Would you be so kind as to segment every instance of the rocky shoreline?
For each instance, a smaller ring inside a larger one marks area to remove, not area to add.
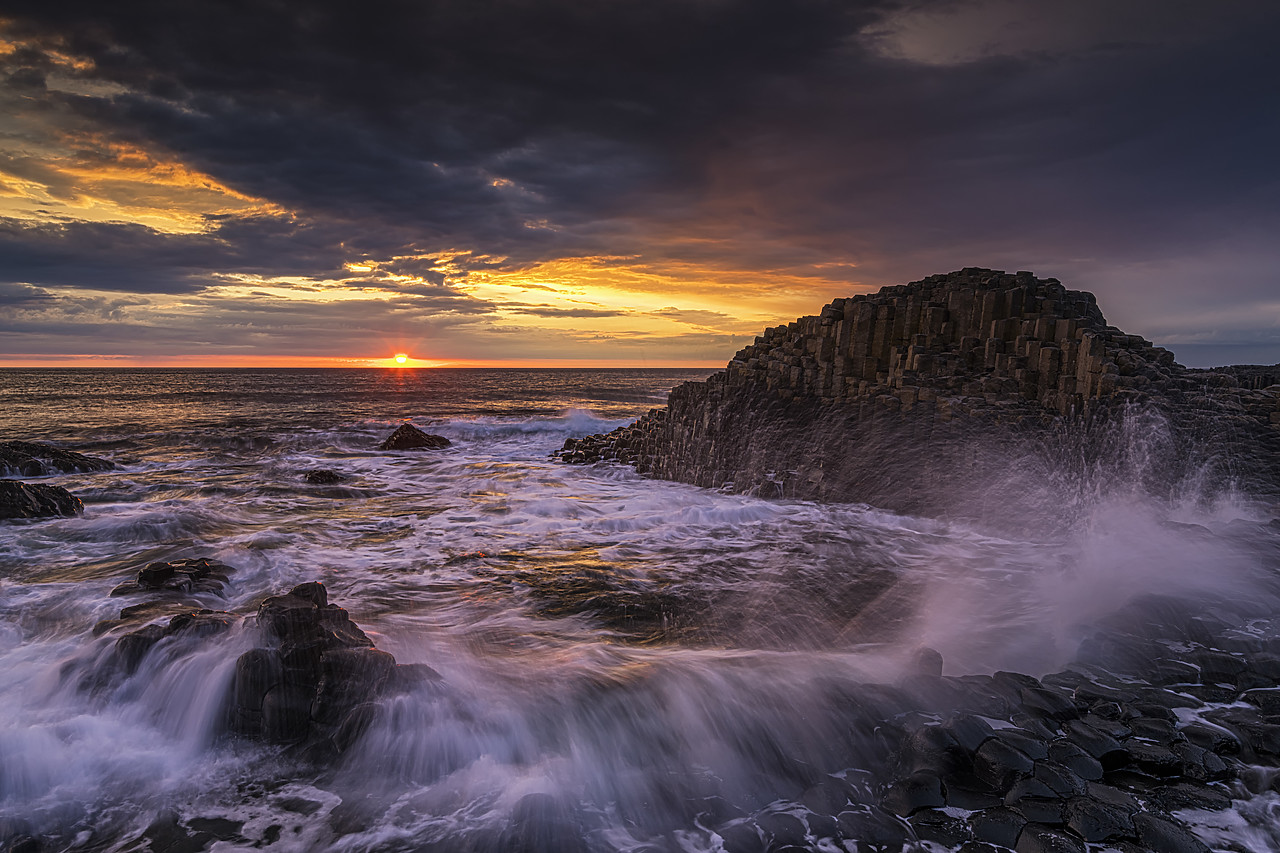
[[[668,819],[685,820],[685,826],[655,826],[645,853],[675,850],[660,839],[675,830],[697,830],[727,853],[833,850],[923,851],[922,841],[969,853],[1082,853],[1092,849],[1131,853],[1206,853],[1210,848],[1197,833],[1229,811],[1280,846],[1280,827],[1270,817],[1280,803],[1280,619],[1227,603],[1212,615],[1177,599],[1152,594],[1128,605],[1097,628],[1067,669],[1038,678],[1012,672],[944,677],[942,655],[924,648],[894,683],[857,683],[831,678],[825,702],[837,722],[825,759],[778,753],[768,772],[780,798],[761,808],[737,802],[713,780],[684,780],[669,792]],[[185,609],[160,621],[147,622],[181,598],[216,596],[235,569],[208,559],[148,564],[114,593],[148,597],[94,630],[112,651],[89,670],[66,666],[83,691],[100,692],[248,631],[252,648],[237,653],[234,678],[220,702],[218,735],[280,745],[310,765],[332,766],[358,745],[364,731],[380,718],[384,704],[408,693],[441,698],[456,689],[425,665],[404,666],[376,647],[318,582],[266,598],[249,618],[209,608]],[[516,804],[506,830],[457,840],[466,850],[587,851],[601,848],[594,817],[575,804],[533,793]],[[249,843],[229,821],[216,832],[208,820],[163,815],[144,834],[199,850],[218,840]],[[328,817],[334,837],[357,831],[378,817],[362,799],[356,813],[339,806]],[[3,839],[9,849],[57,849],[60,840],[25,837],[19,832]],[[583,700],[594,706],[614,700],[603,685]]]
[[[687,383],[672,390],[667,405],[609,433],[567,440],[557,457],[571,463],[621,461],[647,476],[766,496],[862,502],[905,511],[953,510],[937,501],[957,489],[999,491],[1001,484],[990,478],[1014,456],[1033,456],[1059,447],[1064,456],[1098,457],[1112,452],[1099,437],[1136,412],[1158,414],[1169,428],[1162,475],[1172,484],[1186,475],[1189,466],[1213,465],[1207,476],[1257,492],[1280,493],[1280,366],[1191,370],[1175,363],[1172,353],[1107,324],[1092,294],[1068,290],[1055,279],[1039,279],[1030,273],[968,268],[866,295],[836,300],[816,315],[767,330],[706,382]]]

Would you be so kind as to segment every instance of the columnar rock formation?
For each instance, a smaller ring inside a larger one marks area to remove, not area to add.
[[[1280,369],[1236,367],[1215,372],[1190,370],[1175,363],[1173,353],[1107,324],[1091,293],[1067,290],[1058,280],[968,267],[957,272],[832,302],[816,314],[768,330],[704,383],[687,383],[673,390],[668,405],[611,434],[567,441],[560,457],[572,463],[614,459],[635,465],[641,473],[713,487],[800,497],[878,502],[907,509],[924,502],[923,485],[965,479],[990,466],[977,438],[1030,437],[1040,442],[1066,422],[1089,426],[1138,405],[1174,415],[1171,440],[1181,453],[1194,443],[1214,443],[1222,430],[1271,476],[1280,470],[1280,395],[1268,387]]]

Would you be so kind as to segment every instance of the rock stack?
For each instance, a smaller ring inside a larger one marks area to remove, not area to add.
[[[687,383],[673,390],[667,405],[612,433],[567,441],[559,456],[567,462],[621,461],[648,475],[711,487],[791,497],[874,502],[891,508],[914,509],[928,503],[925,485],[968,483],[991,462],[973,451],[986,438],[1006,444],[1020,435],[1036,441],[1067,423],[1096,424],[1137,408],[1152,408],[1171,416],[1182,452],[1227,432],[1273,486],[1280,478],[1280,390],[1272,385],[1280,368],[1235,367],[1216,371],[1191,370],[1176,364],[1172,353],[1107,324],[1092,294],[1066,289],[1058,280],[977,268],[968,269],[833,302],[816,315],[767,330],[706,382]]]

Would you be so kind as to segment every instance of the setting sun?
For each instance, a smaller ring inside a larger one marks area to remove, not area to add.
[[[396,363],[402,365],[407,363],[408,359],[408,355],[403,353],[399,353],[395,355],[394,359]]]

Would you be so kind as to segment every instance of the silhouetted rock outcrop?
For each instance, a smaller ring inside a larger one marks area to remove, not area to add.
[[[1269,386],[1280,367],[1191,370],[1176,364],[1170,352],[1106,324],[1093,296],[1032,275],[971,268],[830,303],[819,314],[768,330],[705,382],[686,383],[673,390],[666,405],[611,433],[567,441],[558,455],[567,462],[622,461],[650,476],[763,495],[868,502],[905,511],[924,508],[962,492],[1009,493],[1003,478],[1015,457],[1047,451],[1094,460],[1118,453],[1113,429],[1126,413],[1142,410],[1165,416],[1169,427],[1157,449],[1165,463],[1162,475],[1172,483],[1216,453],[1216,477],[1254,478],[1253,485],[1275,490],[1280,482],[1280,394]],[[1248,459],[1249,466],[1233,466],[1231,460]]]
[[[439,449],[450,446],[451,442],[445,437],[426,433],[410,424],[403,424],[379,446],[378,450]]]
[[[0,519],[33,518],[68,516],[76,515],[83,511],[83,504],[81,500],[62,487],[40,484],[28,484],[12,480],[0,480]]]
[[[116,466],[109,461],[58,448],[48,444],[24,441],[0,441],[0,474],[28,477],[46,476],[58,473],[91,472],[111,469]]]

